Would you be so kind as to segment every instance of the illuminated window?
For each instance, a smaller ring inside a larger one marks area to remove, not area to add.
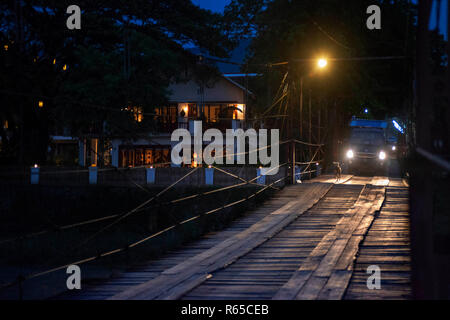
[[[154,162],[153,150],[151,149],[146,149],[145,152],[145,164],[148,165],[153,164]]]
[[[135,107],[128,107],[128,111],[129,110],[133,113],[133,117],[136,122],[142,122],[143,118],[143,109],[142,107],[138,107],[134,106]]]

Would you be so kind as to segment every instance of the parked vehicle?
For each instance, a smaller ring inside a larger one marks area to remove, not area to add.
[[[387,121],[374,120],[354,119],[350,123],[351,131],[344,150],[344,166],[348,172],[354,174],[362,172],[374,175],[379,174],[381,175],[386,173],[388,166],[390,151],[392,151],[392,146],[390,146],[390,150],[386,140],[386,135]]]

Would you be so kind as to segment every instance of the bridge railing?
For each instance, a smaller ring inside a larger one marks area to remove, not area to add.
[[[324,145],[313,145],[295,140],[281,142],[280,145],[290,143],[292,155],[291,162],[285,162],[269,169],[264,174],[260,174],[250,179],[229,171],[225,168],[213,167],[218,171],[239,181],[238,183],[216,189],[187,196],[162,203],[157,201],[161,196],[190,177],[200,170],[200,167],[191,168],[182,176],[158,193],[152,196],[134,208],[126,212],[106,216],[68,225],[60,226],[53,225],[51,229],[32,233],[18,237],[0,241],[0,245],[7,245],[14,242],[43,235],[47,233],[52,232],[67,230],[78,227],[101,222],[110,221],[110,223],[100,229],[93,234],[87,237],[71,251],[76,252],[87,245],[96,238],[109,229],[133,215],[146,213],[154,207],[169,206],[173,204],[202,197],[247,185],[255,185],[261,188],[257,191],[242,198],[219,206],[213,209],[199,213],[192,217],[177,222],[168,227],[148,235],[141,239],[112,250],[106,251],[93,256],[54,267],[47,270],[26,275],[20,274],[15,280],[0,286],[0,291],[15,286],[19,286],[19,299],[23,298],[23,285],[25,281],[41,277],[66,268],[71,265],[80,265],[109,256],[129,250],[179,227],[197,220],[204,216],[207,216],[224,210],[245,202],[257,196],[269,188],[278,190],[277,184],[283,186],[288,178],[295,184],[302,175],[318,172],[319,168],[312,169],[311,166],[323,162],[316,159],[320,149]],[[313,146],[317,148],[314,154],[310,160],[306,162],[297,162],[295,155],[295,144],[306,145],[309,147]],[[272,179],[269,183],[263,184],[258,183],[258,179],[265,175],[271,170],[278,170],[281,168],[287,169],[280,171],[284,173]],[[133,184],[144,190],[148,191],[144,186],[133,180]],[[304,165],[300,171],[296,171],[300,165]],[[54,174],[60,174],[63,172],[57,172]]]

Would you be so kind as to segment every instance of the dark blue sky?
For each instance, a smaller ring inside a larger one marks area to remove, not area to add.
[[[439,20],[439,28],[440,32],[444,34],[445,39],[448,39],[447,30],[447,25],[448,21],[447,12],[448,0],[441,0],[441,4],[440,11],[441,17]],[[437,9],[437,2],[438,1],[434,0],[429,27],[432,29],[436,28],[437,23],[438,19],[437,18],[437,14],[438,10]]]
[[[205,9],[208,9],[215,12],[220,12],[222,13],[224,8],[228,3],[229,5],[230,0],[192,0],[193,3]]]
[[[229,0],[192,0],[193,3],[205,9],[211,10],[215,12],[223,12],[224,7],[231,1]],[[447,20],[448,20],[446,15],[448,3],[449,0],[441,0],[441,18],[439,23],[439,27],[440,31],[444,34],[445,38],[448,39],[447,31]],[[437,0],[434,0],[432,12],[430,22],[430,28],[433,29],[436,27],[437,21]],[[417,0],[413,0],[414,3],[417,3]]]

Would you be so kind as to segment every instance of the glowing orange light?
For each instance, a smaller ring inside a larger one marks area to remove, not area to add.
[[[9,46],[8,45],[4,45],[5,52],[6,51],[8,51]]]
[[[38,104],[39,108],[42,108],[44,105],[43,101],[39,101]]]
[[[322,58],[318,60],[317,64],[319,68],[325,68],[327,66],[327,62],[328,63],[326,59]]]
[[[53,64],[56,64],[56,59],[54,59],[53,62]]]
[[[67,70],[67,66],[66,63],[63,67],[63,70],[66,71]]]

